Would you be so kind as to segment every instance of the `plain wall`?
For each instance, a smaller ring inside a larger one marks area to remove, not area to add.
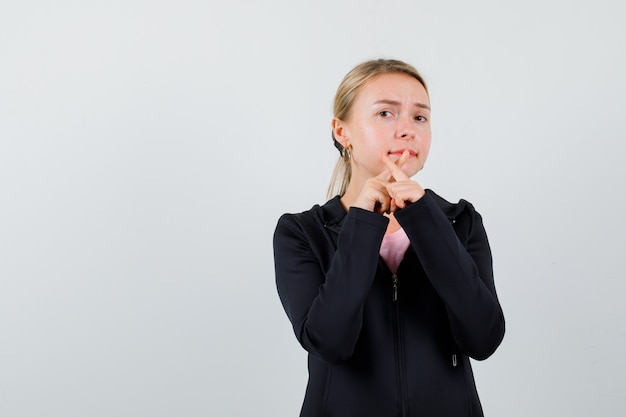
[[[493,250],[496,284],[507,321],[507,334],[499,350],[486,361],[474,364],[478,388],[487,416],[614,416],[626,414],[626,312],[624,306],[624,154],[626,139],[626,37],[623,1],[578,1],[355,1],[16,1],[0,2],[0,413],[3,417],[66,416],[296,416],[306,384],[306,355],[296,341],[275,290],[271,240],[276,222],[281,213],[302,211],[322,202],[337,155],[330,138],[331,106],[336,87],[347,71],[366,58],[400,58],[418,67],[429,84],[432,108],[433,144],[427,167],[414,178],[451,201],[469,199],[483,216]]]

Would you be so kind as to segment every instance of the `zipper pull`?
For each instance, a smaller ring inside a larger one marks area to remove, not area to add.
[[[398,280],[398,276],[394,273],[393,275],[392,273],[393,291],[393,295],[392,299],[393,301],[397,301]]]
[[[453,367],[457,367],[458,363],[457,360],[457,356],[458,355],[454,354],[452,356],[452,365]]]

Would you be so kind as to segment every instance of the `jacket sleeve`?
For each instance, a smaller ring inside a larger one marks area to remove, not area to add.
[[[439,207],[431,196],[427,193],[423,198],[394,214],[404,229],[432,285],[445,304],[452,333],[456,343],[461,352],[477,360],[483,360],[490,356],[500,344],[504,335],[505,327],[503,313],[497,297],[494,283],[491,252],[481,217],[468,203],[469,227],[467,243],[463,244],[458,237],[451,222]]]
[[[352,355],[361,330],[364,302],[371,288],[377,267],[379,250],[388,222],[384,217],[361,209],[351,208],[345,218],[337,239],[336,251],[331,241],[323,239],[329,235],[321,223],[312,224],[295,215],[284,215],[279,219],[273,238],[276,282],[279,295],[284,308],[292,324],[296,336],[303,348],[329,363],[340,363]],[[330,263],[325,267],[319,257],[330,257]]]

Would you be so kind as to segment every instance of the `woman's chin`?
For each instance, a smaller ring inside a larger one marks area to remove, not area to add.
[[[417,164],[417,163],[418,162],[414,161],[412,163],[408,163],[406,164],[401,168],[404,173],[409,177],[413,176],[422,169],[422,166]]]

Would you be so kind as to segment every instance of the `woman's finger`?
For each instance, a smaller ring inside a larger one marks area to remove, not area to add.
[[[397,206],[395,198],[391,198],[390,203],[390,207],[389,211],[392,213],[396,211],[397,211],[398,207],[398,204]]]
[[[399,209],[405,208],[407,204],[415,202],[421,198],[426,193],[420,184],[410,179],[408,180],[388,183],[386,187],[387,191]]]
[[[397,181],[402,181],[410,179],[400,168],[407,162],[410,155],[409,151],[404,151],[395,164],[387,154],[382,154],[382,160],[386,165],[392,177]]]
[[[374,212],[381,213],[388,211],[390,198],[387,191],[386,186],[389,182],[377,177],[368,179],[365,184],[361,192],[352,205],[358,207]]]
[[[390,169],[384,169],[382,172],[375,177],[374,178],[381,181],[385,182],[385,183],[391,180],[392,176],[392,173],[388,170]]]

